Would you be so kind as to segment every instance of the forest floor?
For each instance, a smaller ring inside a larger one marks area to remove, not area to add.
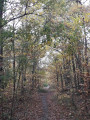
[[[37,92],[29,96],[28,95],[24,95],[24,99],[22,96],[22,99],[20,99],[16,107],[16,109],[15,116],[16,120],[75,120],[73,119],[73,115],[71,115],[71,113],[68,109],[63,103],[62,105],[57,101],[56,96],[56,95],[55,91],[52,91],[49,90],[45,91]],[[21,100],[21,105],[20,103]],[[25,100],[22,100],[23,99]]]
[[[70,101],[67,97],[67,100],[64,99],[64,102],[63,102],[58,99],[57,98],[56,91],[51,89],[48,90],[34,91],[31,93],[28,91],[27,91],[22,95],[17,97],[17,100],[15,101],[14,108],[14,115],[13,113],[14,119],[12,120],[90,120],[88,119],[83,119],[78,117],[77,115],[77,111],[75,111],[75,109],[70,102]],[[4,107],[3,111],[4,110],[6,114],[5,113],[6,117],[5,115],[5,120],[9,120],[9,116],[8,118],[7,115],[8,112],[10,116],[11,101],[9,100],[10,101],[6,101],[8,102],[8,106],[6,105],[2,106]]]

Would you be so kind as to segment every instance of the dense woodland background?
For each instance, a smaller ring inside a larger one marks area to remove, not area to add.
[[[90,4],[84,4],[88,1],[72,0],[15,0],[17,1],[11,0],[0,0],[0,104],[0,120],[21,120],[15,117],[16,107],[16,103],[25,101],[26,92],[30,95],[35,95],[37,90],[38,92],[43,91],[43,86],[45,87],[50,86],[50,89],[54,89],[56,98],[59,101],[61,105],[65,103],[67,107],[70,104],[69,108],[73,107],[72,111],[74,112],[73,114],[74,118],[68,120],[90,120],[90,107],[89,109],[90,101],[89,97],[90,93]],[[25,118],[24,120],[30,120]]]

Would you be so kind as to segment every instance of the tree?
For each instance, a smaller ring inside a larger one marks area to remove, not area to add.
[[[3,12],[4,4],[4,0],[0,0],[0,74],[1,72],[0,77],[0,84],[2,82],[3,74],[3,46],[2,33],[2,26],[1,28],[3,21]],[[2,86],[1,85],[1,87],[2,87]]]

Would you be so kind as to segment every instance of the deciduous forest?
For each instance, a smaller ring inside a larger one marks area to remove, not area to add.
[[[90,1],[88,0],[0,0],[0,120],[90,120]]]

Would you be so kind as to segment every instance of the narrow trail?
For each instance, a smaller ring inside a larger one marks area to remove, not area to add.
[[[41,101],[42,101],[43,115],[41,119],[39,120],[60,120],[62,119],[57,119],[56,117],[57,115],[54,109],[55,109],[56,106],[53,105],[52,96],[53,98],[53,92],[47,91],[47,93],[40,93]]]
[[[45,94],[42,94],[41,97],[43,110],[43,115],[41,119],[42,120],[49,120],[48,117],[48,108],[47,99]]]

